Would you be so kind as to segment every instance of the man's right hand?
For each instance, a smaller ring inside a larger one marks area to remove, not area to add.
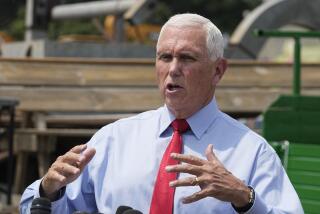
[[[48,171],[43,178],[41,185],[43,192],[44,196],[51,200],[55,199],[60,189],[73,181],[78,178],[84,168],[88,163],[92,159],[96,152],[94,148],[89,148],[84,144],[80,145],[74,147],[65,154],[63,156],[59,156],[55,162],[51,166]]]

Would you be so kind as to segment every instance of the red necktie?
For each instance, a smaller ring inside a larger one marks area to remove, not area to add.
[[[173,214],[173,208],[174,196],[175,188],[170,187],[169,184],[170,181],[176,180],[178,173],[169,173],[165,171],[165,167],[169,165],[175,165],[179,162],[169,157],[171,153],[181,153],[182,149],[182,134],[189,129],[189,125],[185,119],[177,119],[172,122],[171,126],[173,127],[174,133],[172,138],[163,156],[158,173],[154,188],[153,195],[150,208],[150,214]]]

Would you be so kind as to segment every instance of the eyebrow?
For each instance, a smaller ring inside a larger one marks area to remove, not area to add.
[[[178,55],[188,55],[192,56],[199,57],[201,56],[201,52],[191,51],[183,50],[179,52],[178,51]],[[172,52],[170,51],[157,51],[156,54],[158,56],[164,54],[172,54]]]

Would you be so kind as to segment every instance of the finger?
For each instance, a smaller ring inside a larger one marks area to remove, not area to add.
[[[202,190],[200,190],[200,191],[193,194],[187,197],[183,198],[182,202],[185,203],[185,204],[194,202],[200,200],[209,196],[210,196],[210,192],[208,190],[204,189]]]
[[[202,172],[203,171],[201,167],[189,164],[180,164],[176,165],[170,165],[165,168],[167,172],[172,172],[187,173],[195,175],[200,175]]]
[[[81,169],[88,164],[95,154],[96,152],[97,151],[93,148],[88,148],[81,154],[79,166]]]
[[[214,161],[222,166],[223,166],[223,165],[213,151],[213,145],[211,144],[209,144],[205,152],[207,159],[207,160],[212,162],[213,161]]]
[[[48,173],[47,180],[49,180],[49,182],[58,182],[60,186],[64,186],[63,185],[66,181],[67,180],[65,176],[54,170],[53,170],[49,172]]]
[[[58,157],[58,162],[62,162],[71,164],[72,165],[76,166],[78,162],[79,162],[81,158],[81,154],[78,154],[70,151],[65,154],[65,155]]]
[[[170,157],[181,162],[189,163],[189,164],[201,166],[201,165],[205,164],[205,161],[207,160],[204,160],[195,156],[191,155],[181,154],[175,153],[171,153]]]
[[[215,157],[215,154],[213,152],[213,145],[211,144],[209,144],[206,149],[205,154],[207,158],[207,160],[212,161],[218,158]]]
[[[82,145],[78,145],[72,148],[70,151],[75,153],[79,154],[87,148],[87,145],[85,144],[80,144]]]
[[[80,169],[78,169],[78,168],[74,166],[69,164],[70,163],[60,163],[58,164],[53,167],[54,170],[63,175],[67,177],[78,174],[79,172],[80,174]]]
[[[187,178],[182,178],[177,180],[171,181],[169,184],[170,187],[174,187],[189,186],[194,186],[199,184],[200,182],[200,178],[198,177],[185,177]]]

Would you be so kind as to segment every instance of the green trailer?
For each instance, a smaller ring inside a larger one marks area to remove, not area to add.
[[[266,139],[273,144],[282,159],[287,171],[288,175],[294,186],[302,202],[305,213],[312,214],[316,214],[320,213],[320,97],[292,96],[281,95],[264,113],[263,134]],[[274,143],[276,142],[287,142],[288,146],[284,147],[281,143]]]
[[[271,31],[255,31],[256,35],[260,36],[283,37],[289,37],[295,39],[295,49],[293,89],[293,95],[282,95],[275,101],[271,105],[263,114],[263,136],[268,140],[278,153],[287,171],[288,175],[294,186],[301,200],[304,210],[306,214],[316,214],[320,213],[320,97],[314,96],[306,96],[300,95],[300,60],[300,37],[316,37],[320,38],[320,32],[293,32]]]

